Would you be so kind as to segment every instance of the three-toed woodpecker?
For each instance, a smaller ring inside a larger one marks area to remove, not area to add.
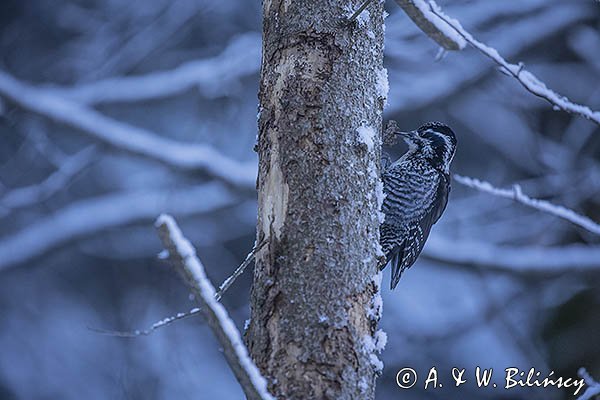
[[[445,124],[438,122],[430,122],[423,125],[415,131],[394,133],[401,136],[408,145],[408,150],[402,157],[385,169],[382,174],[385,196],[382,207],[385,218],[380,227],[380,242],[387,264],[381,264],[381,269],[391,263],[392,274],[391,285],[392,290],[397,285],[403,271],[411,266],[420,254],[427,239],[432,225],[438,221],[446,207],[450,190],[450,179],[449,168],[455,152],[457,142],[454,132]]]

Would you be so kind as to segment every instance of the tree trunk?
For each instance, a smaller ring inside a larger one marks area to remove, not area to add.
[[[263,5],[263,51],[260,88],[258,210],[257,239],[269,242],[257,255],[251,303],[252,310],[247,339],[252,356],[269,383],[270,392],[282,399],[373,399],[379,361],[374,353],[374,336],[380,309],[376,269],[379,246],[379,216],[382,188],[378,173],[380,156],[382,111],[387,79],[383,65],[383,2],[376,0],[352,24],[345,21],[359,3],[337,0],[265,1]]]

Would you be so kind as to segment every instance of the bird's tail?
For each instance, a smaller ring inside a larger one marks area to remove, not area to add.
[[[402,251],[395,254],[390,263],[391,265],[391,278],[390,287],[392,290],[396,287],[405,268],[402,264],[402,259],[401,255]]]

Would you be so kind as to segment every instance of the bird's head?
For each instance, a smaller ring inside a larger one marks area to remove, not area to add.
[[[449,173],[450,164],[454,156],[457,142],[455,134],[450,127],[440,122],[427,122],[416,130],[405,132],[396,132],[409,146],[409,152],[418,154],[428,160],[434,167],[442,169],[445,173]]]

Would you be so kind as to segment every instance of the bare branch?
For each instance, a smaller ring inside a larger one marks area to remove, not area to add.
[[[57,169],[61,168],[69,157],[69,155],[53,142],[49,138],[41,120],[37,118],[30,118],[23,121],[23,128],[27,136],[29,141],[35,150]]]
[[[363,2],[357,9],[348,19],[350,22],[355,20],[366,8],[371,2],[373,0],[364,0]]]
[[[47,199],[62,189],[78,174],[95,160],[95,146],[90,146],[69,157],[63,162],[58,169],[42,182],[38,184],[14,189],[6,193],[0,200],[0,216],[3,216],[13,210],[33,205],[41,202]]]
[[[600,246],[587,246],[577,244],[553,247],[531,246],[500,246],[478,241],[473,241],[443,237],[439,235],[431,235],[423,251],[423,255],[434,260],[466,267],[473,266],[483,267],[487,271],[515,274],[520,276],[551,277],[567,273],[592,273],[596,274],[600,273]]]
[[[54,95],[49,91],[32,87],[21,82],[4,72],[0,71],[0,95],[28,111],[34,112],[57,122],[67,125],[116,149],[155,160],[172,167],[190,171],[203,171],[230,184],[254,190],[256,175],[256,163],[241,163],[226,156],[209,146],[199,144],[183,143],[162,137],[152,132],[112,119],[86,107]]]
[[[274,399],[267,390],[267,383],[250,357],[247,350],[235,325],[228,315],[226,309],[215,299],[216,293],[214,288],[206,276],[204,267],[196,254],[195,250],[191,244],[183,235],[173,218],[167,215],[161,215],[156,222],[156,226],[163,244],[169,253],[170,258],[179,272],[183,276],[193,292],[208,323],[223,348],[223,352],[230,366],[248,399],[252,400],[265,399]]]
[[[111,336],[127,338],[132,338],[142,336],[148,336],[156,330],[160,328],[168,325],[178,320],[185,319],[192,316],[200,314],[201,311],[200,308],[194,308],[190,310],[191,311],[176,314],[176,315],[167,317],[153,324],[148,328],[144,330],[126,331],[120,331],[108,330],[100,329],[92,327],[88,327],[88,329],[101,334]]]
[[[126,192],[78,201],[16,232],[9,233],[0,239],[0,271],[29,261],[59,247],[104,230],[154,218],[158,214],[163,211],[173,212],[181,216],[208,212],[234,204],[238,198],[220,183],[209,183],[191,188],[180,189],[164,188],[148,191]]]
[[[149,335],[156,330],[179,320],[199,314],[201,309],[195,308],[187,312],[179,313],[173,316],[166,317],[159,321],[153,324],[148,328],[144,330],[126,331],[103,330],[95,328],[89,328],[97,332],[111,336],[124,337],[129,338]],[[215,300],[220,301],[223,295],[235,281],[239,277],[254,258],[255,254],[262,249],[267,242],[264,240],[259,244],[254,246],[252,250],[247,256],[240,266],[220,285],[218,290],[215,295]]]
[[[591,110],[589,107],[571,102],[565,97],[551,90],[540,80],[530,72],[524,69],[523,63],[513,64],[508,63],[499,53],[497,50],[478,41],[468,32],[463,28],[459,22],[446,16],[434,1],[430,1],[430,11],[447,23],[450,27],[470,44],[486,56],[502,67],[502,71],[518,80],[521,85],[529,92],[549,102],[557,110],[561,110],[582,116],[600,125],[600,112]]]
[[[254,258],[255,254],[262,249],[267,242],[264,239],[260,244],[256,244],[252,250],[247,256],[240,266],[234,271],[232,275],[225,280],[220,286],[218,291],[216,295],[216,300],[219,302],[222,296],[235,281],[245,270],[246,268]]]
[[[449,20],[456,23],[455,20],[446,16],[442,18],[437,14],[432,12],[427,4],[424,0],[396,0],[396,2],[421,30],[446,50],[462,50],[466,45],[465,39],[460,35],[451,29]]]
[[[155,72],[140,76],[111,78],[69,88],[55,87],[50,87],[46,89],[49,93],[66,98],[75,102],[89,105],[101,103],[118,102],[132,102],[143,101],[173,96],[194,88],[198,87],[211,96],[222,94],[233,83],[246,76],[257,73],[260,67],[261,39],[259,34],[253,32],[237,36],[231,41],[223,52],[215,57],[185,63],[172,70]]]
[[[492,8],[488,2],[470,2],[454,8],[460,8],[471,15],[468,23],[485,27],[486,33],[489,37],[494,37],[494,42],[505,57],[515,57],[525,49],[532,47],[574,25],[586,20],[590,10],[581,3],[569,3],[553,2],[548,4],[536,2],[496,2]],[[447,59],[443,68],[436,67],[432,64],[426,65],[419,63],[412,67],[407,66],[403,73],[390,75],[392,87],[400,85],[404,90],[390,93],[388,115],[401,110],[421,109],[443,98],[449,98],[480,79],[489,72],[489,62],[477,52],[462,52],[461,56]],[[414,47],[406,48],[405,43],[409,40],[398,26],[400,18],[399,13],[390,17],[386,39],[393,45],[386,46],[386,56],[394,60],[402,59],[404,54],[412,54],[418,51],[427,51],[415,40]],[[506,18],[526,15],[526,18]],[[495,21],[503,21],[496,25]],[[422,90],[424,86],[430,90]],[[421,57],[431,57],[424,54]]]
[[[522,204],[553,215],[563,219],[583,228],[593,233],[600,235],[600,225],[586,216],[581,215],[572,210],[562,206],[553,204],[547,201],[531,198],[524,194],[520,186],[515,184],[511,189],[503,189],[497,188],[488,182],[477,179],[454,174],[454,179],[458,182],[468,187],[496,196],[514,200]]]
[[[600,382],[595,381],[587,371],[584,367],[579,369],[578,374],[584,381],[588,387],[582,395],[577,398],[577,400],[592,400],[595,396],[600,395]]]

